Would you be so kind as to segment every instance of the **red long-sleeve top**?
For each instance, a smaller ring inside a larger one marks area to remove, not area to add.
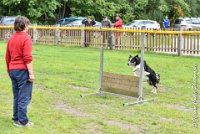
[[[7,66],[7,71],[9,71],[11,69],[27,69],[26,63],[27,64],[31,62],[32,62],[32,41],[30,35],[28,33],[24,32],[17,31],[11,36],[7,44],[6,53],[5,57]]]
[[[115,28],[123,28],[123,22],[121,18],[119,17],[118,21],[115,22],[114,25]]]

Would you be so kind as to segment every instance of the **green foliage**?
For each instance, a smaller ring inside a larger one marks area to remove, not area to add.
[[[115,1],[111,0],[95,0],[97,1],[89,0],[84,0],[80,1],[74,0],[70,0],[68,1],[70,5],[70,9],[72,13],[71,15],[80,16],[86,16],[91,15],[89,16],[94,16],[96,20],[101,21],[103,16],[106,15],[110,17],[112,19],[115,15],[116,13],[120,13],[124,20],[125,21],[127,22],[128,20],[132,19],[131,15],[132,9],[129,4],[127,0],[122,0],[124,1],[118,0]]]
[[[162,10],[163,15],[168,15],[172,22],[174,22],[176,18],[181,17],[190,16],[190,10],[191,10],[188,4],[183,0],[160,0],[160,4],[159,8],[161,12]]]
[[[95,20],[102,21],[102,16],[106,15],[109,16],[112,21],[116,13],[118,13],[121,15],[124,22],[125,23],[134,19],[152,19],[161,22],[166,14],[167,14],[172,22],[177,18],[183,16],[199,16],[200,8],[200,0],[94,0],[36,0],[2,0],[0,3],[0,16],[20,15],[24,15],[30,18],[31,22],[35,22],[43,24],[51,24],[55,22],[55,20],[61,18],[69,16],[89,16],[87,15],[94,16]]]
[[[59,4],[57,0],[50,0],[52,1],[46,0],[2,0],[4,1],[0,1],[0,5],[2,5],[2,9],[0,10],[4,11],[0,15],[4,16],[17,15],[24,15],[31,19],[31,22],[38,22],[47,20],[50,18],[55,18],[55,10],[58,8]]]

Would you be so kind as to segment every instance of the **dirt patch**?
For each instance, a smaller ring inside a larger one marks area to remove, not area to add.
[[[172,122],[176,124],[177,124],[175,119],[162,117],[160,116],[158,116],[159,119],[164,122]]]
[[[92,123],[88,126],[93,126],[91,127],[90,128],[88,132],[88,134],[104,134],[101,130],[100,126],[94,123]]]
[[[166,85],[158,84],[158,91],[163,92],[168,92],[172,90],[171,88],[164,86]]]
[[[45,88],[41,85],[36,83],[33,83],[33,89],[36,90],[41,90]]]
[[[70,114],[74,116],[83,117],[89,117],[89,114],[85,113],[81,111],[79,110],[81,109],[76,108],[71,106],[65,102],[61,100],[57,100],[54,105],[54,107],[65,112]]]
[[[146,134],[145,129],[143,126],[132,124],[127,122],[123,122],[115,120],[110,120],[109,119],[108,124],[116,126],[120,128],[129,130],[129,131],[142,134]]]
[[[163,104],[166,106],[171,108],[175,108],[175,109],[183,111],[190,112],[192,111],[192,108],[186,107],[181,105],[175,104]]]
[[[80,90],[89,90],[89,88],[76,85],[73,85],[67,84],[69,87]]]

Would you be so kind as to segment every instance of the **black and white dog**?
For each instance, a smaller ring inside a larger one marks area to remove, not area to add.
[[[145,60],[144,61],[144,69],[143,67],[144,73],[143,72],[144,76],[144,78],[145,76],[149,84],[150,85],[154,86],[153,90],[152,91],[153,93],[157,93],[157,84],[159,83],[160,79],[160,75],[156,73],[155,72],[154,70],[149,67]],[[128,66],[132,66],[134,69],[133,68],[134,76],[135,76],[139,77],[140,75],[140,67],[141,59],[137,54],[134,58],[132,55],[130,55],[128,61]]]

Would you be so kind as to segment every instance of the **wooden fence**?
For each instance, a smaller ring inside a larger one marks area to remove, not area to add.
[[[29,33],[35,43],[43,43],[50,44],[65,45],[82,46],[99,47],[102,45],[109,48],[118,49],[127,49],[136,50],[141,48],[141,32],[146,32],[146,39],[145,37],[146,45],[145,50],[148,51],[167,53],[182,55],[193,55],[200,56],[200,31],[175,31],[171,30],[167,31],[159,30],[152,30],[128,29],[118,29],[110,28],[112,29],[97,27],[69,27],[47,26],[30,26]],[[9,26],[5,27],[6,26],[0,26],[0,39],[8,39],[12,34],[14,32],[13,27]]]

